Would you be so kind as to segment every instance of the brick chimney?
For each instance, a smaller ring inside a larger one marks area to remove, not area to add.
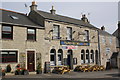
[[[53,14],[54,15],[56,11],[54,8],[54,7],[53,5],[51,11],[50,9],[51,14]]]
[[[103,26],[102,25],[101,30],[105,31],[105,27]]]
[[[36,11],[37,10],[37,6],[35,1],[33,1],[31,7],[30,5],[30,10],[33,11],[33,10]]]

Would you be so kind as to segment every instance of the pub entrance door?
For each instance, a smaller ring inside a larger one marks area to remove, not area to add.
[[[71,70],[72,68],[73,70],[73,51],[72,50],[68,50],[67,57],[67,64]]]

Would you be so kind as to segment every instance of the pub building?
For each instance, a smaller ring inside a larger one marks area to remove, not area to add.
[[[42,57],[43,57],[42,61],[43,65],[45,62],[50,62],[50,66],[57,66],[64,65],[68,65],[70,68],[71,69],[75,68],[76,65],[87,64],[100,64],[100,59],[98,47],[98,29],[92,25],[90,23],[85,14],[83,15],[82,16],[81,20],[76,19],[64,16],[63,16],[56,14],[56,10],[55,10],[53,5],[52,8],[50,11],[50,13],[39,10],[37,10],[37,6],[35,2],[33,2],[31,6],[30,5],[31,10],[28,16],[29,18],[38,24],[39,24],[45,27],[44,42],[45,46],[44,47],[45,49],[43,54],[42,52]]]
[[[100,48],[101,47],[99,41],[99,29],[92,25],[91,25],[89,20],[88,20],[86,15],[84,13],[81,17],[81,19],[76,19],[56,14],[56,11],[53,5],[51,11],[49,12],[45,12],[37,9],[37,5],[36,5],[35,1],[33,1],[31,6],[30,7],[30,13],[27,15],[20,13],[12,11],[1,9],[0,10],[2,14],[2,21],[0,24],[1,29],[0,32],[2,33],[0,36],[1,49],[2,61],[1,67],[4,68],[9,64],[12,66],[12,70],[14,71],[17,64],[19,64],[23,66],[30,71],[34,71],[37,69],[37,65],[40,64],[44,72],[46,65],[48,62],[50,66],[60,66],[64,65],[69,66],[70,69],[74,69],[77,65],[92,65],[99,64],[97,65],[102,65],[107,66],[100,61],[104,62],[101,57]]]

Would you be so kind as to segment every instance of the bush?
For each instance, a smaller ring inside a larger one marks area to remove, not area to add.
[[[11,72],[11,65],[9,65],[11,64],[7,65],[6,70],[6,72]]]

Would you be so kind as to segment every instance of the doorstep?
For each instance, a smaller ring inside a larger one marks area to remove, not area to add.
[[[36,72],[29,72],[29,74],[36,74]]]
[[[5,74],[10,76],[11,74],[11,76],[16,74],[12,73],[5,73]]]

